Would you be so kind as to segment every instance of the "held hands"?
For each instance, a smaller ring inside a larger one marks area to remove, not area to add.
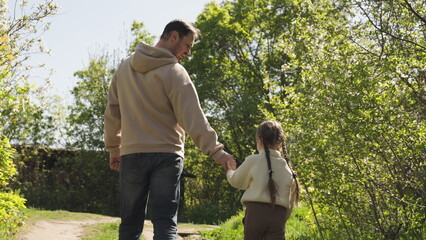
[[[120,164],[121,158],[119,157],[113,157],[115,158],[110,158],[110,168],[115,171],[120,171]]]
[[[229,168],[233,170],[235,170],[236,164],[235,160],[234,160],[233,156],[227,153],[224,153],[218,160],[217,158],[217,163],[221,165],[226,173],[228,169]],[[234,166],[234,169],[232,169],[232,166]]]
[[[236,161],[235,160],[233,161],[229,161],[227,162],[227,166],[228,170],[236,170]]]

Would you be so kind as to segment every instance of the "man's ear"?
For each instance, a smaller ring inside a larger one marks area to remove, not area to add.
[[[171,34],[170,37],[171,37],[173,41],[178,41],[179,39],[179,35],[177,31],[173,31],[169,34]]]

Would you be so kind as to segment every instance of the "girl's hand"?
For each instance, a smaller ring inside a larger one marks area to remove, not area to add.
[[[236,162],[234,159],[231,161],[227,161],[227,166],[228,170],[236,170]]]

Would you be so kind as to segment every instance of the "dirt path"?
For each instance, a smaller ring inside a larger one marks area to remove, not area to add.
[[[91,218],[83,220],[76,221],[76,220],[67,221],[57,220],[39,220],[34,223],[24,227],[22,231],[17,235],[16,240],[48,240],[52,239],[69,240],[77,240],[81,239],[81,236],[85,227],[92,224],[102,223],[113,222],[119,221],[119,218],[107,217],[98,217],[96,218]]]
[[[100,223],[115,222],[119,221],[119,218],[105,217],[98,217],[79,221],[71,220],[73,221],[49,220],[40,220],[24,228],[16,237],[17,240],[80,240],[84,229],[88,225]],[[205,226],[198,228],[194,228],[193,225],[187,226],[184,224],[179,224],[178,229],[178,233],[185,235],[191,233],[196,233],[198,229],[208,230],[216,228],[218,226]],[[149,240],[153,239],[153,227],[150,221],[145,221],[145,224],[143,234],[145,240]],[[184,238],[180,237],[177,239],[198,239],[196,238]]]

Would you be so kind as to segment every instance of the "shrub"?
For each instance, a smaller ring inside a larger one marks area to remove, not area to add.
[[[23,225],[24,219],[25,217],[23,211],[26,207],[25,206],[25,200],[17,195],[18,194],[11,192],[12,193],[0,192],[0,239],[6,239],[16,233],[19,227]]]
[[[25,148],[17,148],[19,153],[15,159],[18,164],[19,175],[16,182],[13,183],[14,189],[20,189],[22,193],[28,200],[27,205],[32,207],[50,210],[65,210],[77,212],[88,212],[115,216],[118,215],[118,174],[109,169],[107,152],[87,151],[75,151],[67,149],[55,149],[33,148],[27,147]]]
[[[8,190],[8,186],[11,179],[16,173],[15,166],[12,161],[12,156],[15,151],[11,147],[7,138],[0,138],[0,239],[7,239],[7,237],[13,235],[17,230],[23,223],[24,215],[22,211],[25,209],[25,199],[22,198],[15,193]]]
[[[12,156],[14,152],[9,143],[9,140],[0,136],[0,189],[4,189],[9,183],[9,181],[16,173],[15,165],[13,164],[12,160]]]

